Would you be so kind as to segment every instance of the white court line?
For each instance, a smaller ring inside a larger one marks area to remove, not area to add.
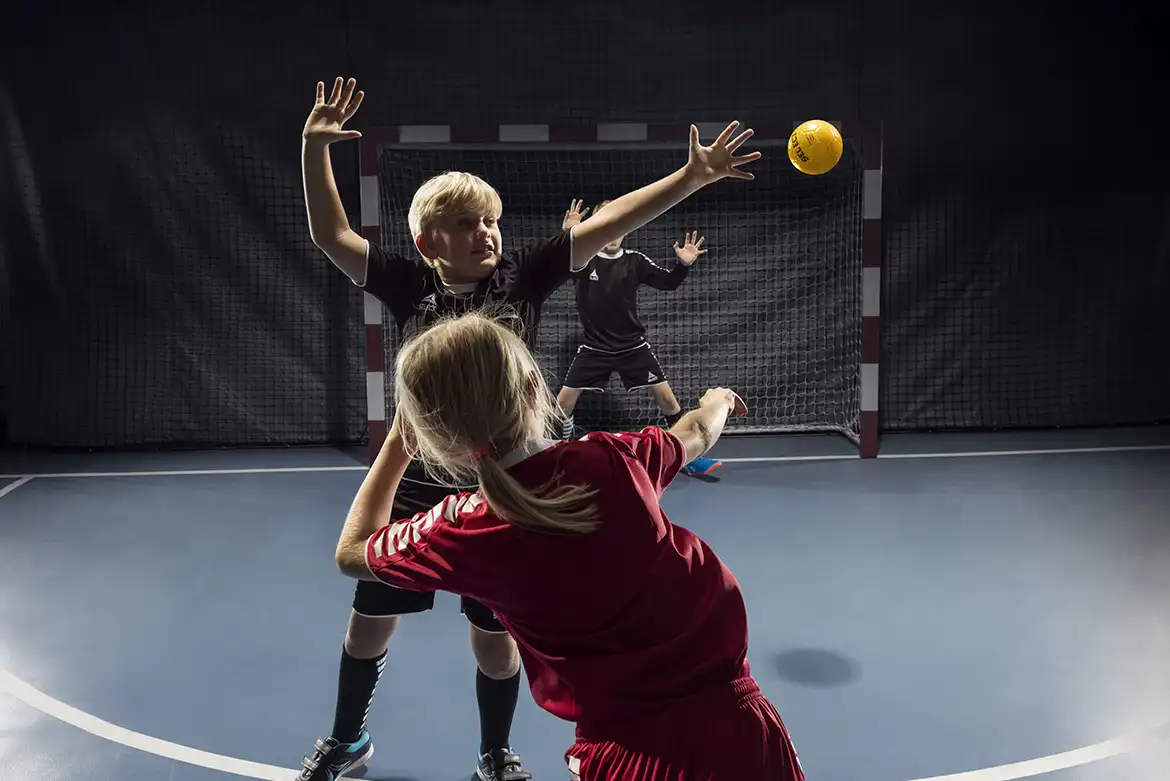
[[[876,458],[887,460],[987,457],[1071,454],[1162,451],[1170,450],[1170,444],[1114,446],[1009,450],[905,453],[895,453],[879,454]],[[761,463],[846,460],[853,461],[860,461],[859,455],[851,454],[831,454],[833,455],[798,456],[725,457],[717,459],[725,463]]]
[[[0,474],[0,479],[49,478],[139,477],[289,473],[367,471],[368,467],[364,465],[320,466],[251,468],[128,471],[118,472],[74,472],[23,474]],[[925,459],[1103,453],[1165,451],[1170,450],[1170,444],[1037,449],[879,454],[878,459]],[[862,461],[856,454],[834,454],[833,455],[791,456],[728,457],[718,459],[725,463],[774,463],[828,461]],[[15,487],[9,485],[6,490],[0,490],[0,497]]]
[[[1155,734],[1162,726],[1137,735],[1113,739],[1066,752],[1010,764],[959,773],[918,779],[912,781],[1013,781],[1089,764],[1132,752],[1141,747],[1156,740]]]
[[[46,695],[0,667],[0,689],[41,712],[86,732],[118,744],[162,757],[210,769],[245,777],[275,781],[292,781],[299,774],[297,770],[248,761],[196,749],[156,738],[124,728],[88,714]]]
[[[843,460],[858,461],[862,459],[857,455],[837,454],[833,455],[801,456],[780,456],[740,457],[716,458],[723,463],[759,463],[792,462],[835,461]]]
[[[31,476],[26,475],[16,479],[16,481],[4,487],[0,488],[0,498],[10,493],[35,478]]]
[[[1151,445],[1111,446],[1012,450],[994,451],[944,452],[936,453],[903,453],[879,455],[878,458],[891,459],[944,458],[1009,456],[1096,453],[1139,452],[1161,451],[1170,450],[1170,444],[1157,444]]]
[[[81,711],[38,690],[0,667],[0,690],[41,712],[86,732],[118,744],[170,759],[244,777],[277,781],[292,781],[299,771],[235,758],[200,750],[156,738],[121,727]],[[953,774],[912,780],[917,781],[1012,781],[1092,763],[1133,751],[1151,740],[1155,733],[1168,725],[1162,725],[1138,735],[1113,739],[1070,751],[1016,763]]]

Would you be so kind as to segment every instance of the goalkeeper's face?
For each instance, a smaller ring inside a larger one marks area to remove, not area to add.
[[[495,269],[499,261],[502,242],[497,214],[458,211],[443,215],[436,221],[431,241],[433,245],[424,255],[433,258],[444,281],[455,284],[480,280],[490,275]]]

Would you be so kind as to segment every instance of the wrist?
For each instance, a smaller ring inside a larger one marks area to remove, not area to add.
[[[734,411],[735,407],[735,401],[728,393],[726,396],[717,399],[701,400],[699,404],[700,408],[719,411],[725,411],[727,415],[731,415]]]
[[[725,410],[729,414],[734,408],[733,403],[729,400],[718,399],[720,400],[701,401],[699,405],[700,409],[707,411],[721,412]]]
[[[397,426],[392,426],[383,445],[383,450],[405,453],[409,458],[410,454],[406,438],[402,429]]]
[[[719,180],[721,177],[713,174],[711,170],[702,164],[689,162],[682,168],[682,177],[688,188],[688,194],[692,194]]]
[[[688,162],[676,173],[680,181],[688,190],[688,194],[695,192],[708,184],[701,171],[697,170],[692,164]]]
[[[399,471],[403,471],[410,462],[412,457],[401,429],[398,425],[392,425],[387,434],[375,462],[381,469],[393,473]]]

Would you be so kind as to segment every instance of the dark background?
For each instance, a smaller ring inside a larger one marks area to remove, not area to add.
[[[708,4],[505,2],[201,2],[184,8],[23,3],[0,32],[0,335],[0,416],[10,445],[97,447],[355,442],[365,435],[365,391],[360,295],[309,242],[300,187],[299,136],[317,81],[352,74],[368,92],[357,125],[595,121],[783,121],[808,117],[881,119],[885,128],[882,417],[885,430],[1110,425],[1170,420],[1170,188],[1162,117],[1164,61],[1155,14],[1116,3],[1087,11],[1056,3],[883,2]],[[338,176],[352,224],[359,225],[355,148],[335,148]]]

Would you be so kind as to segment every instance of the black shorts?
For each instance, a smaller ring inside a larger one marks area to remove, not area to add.
[[[414,591],[397,588],[377,581],[358,581],[352,604],[353,611],[363,616],[378,618],[407,615],[430,611],[435,605],[435,591]],[[403,479],[395,498],[392,516],[397,519],[407,519],[420,512],[427,512],[457,489],[433,484],[421,469],[412,463]],[[505,634],[506,630],[498,621],[493,611],[474,599],[461,596],[461,611],[472,625],[485,632]]]
[[[566,388],[584,391],[604,391],[613,373],[618,374],[625,389],[629,391],[650,387],[667,382],[661,367],[649,344],[644,342],[638,346],[618,352],[603,351],[581,344],[569,368],[563,384]]]
[[[353,612],[363,616],[378,618],[406,615],[429,611],[434,607],[435,591],[409,591],[373,581],[358,581],[352,605]],[[461,597],[461,612],[474,627],[488,633],[507,633],[500,623],[492,610],[481,603],[468,597]]]

